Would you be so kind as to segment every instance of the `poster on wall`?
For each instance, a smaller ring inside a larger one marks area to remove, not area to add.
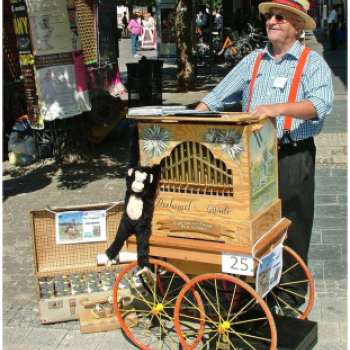
[[[60,245],[65,244],[70,244],[85,243],[106,241],[106,210],[97,210],[95,211],[72,211],[56,213],[56,244]]]
[[[26,10],[26,4],[24,0],[19,0],[15,1],[11,1],[11,8],[13,20],[14,28],[17,40],[18,51],[20,55],[32,54],[31,42],[30,38],[29,29],[29,23]]]
[[[46,0],[27,0],[28,12],[33,43],[34,45],[34,53],[36,56],[49,54],[53,54],[67,52],[71,52],[73,48],[72,45],[72,35],[69,20],[66,0],[44,1]]]
[[[20,67],[21,71],[26,100],[28,117],[32,128],[43,128],[43,122],[38,112],[37,103],[38,103],[36,87],[35,70],[35,61],[31,42],[29,24],[29,20],[27,14],[27,9],[25,0],[11,0],[11,9],[15,35],[16,33],[17,46],[19,54]]]
[[[74,64],[51,66],[43,68],[37,69],[37,81],[41,113],[45,121],[51,121],[57,119],[62,119],[74,116],[82,113],[82,112],[76,92],[76,84]]]

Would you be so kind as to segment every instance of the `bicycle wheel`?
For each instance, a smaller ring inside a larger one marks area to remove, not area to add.
[[[280,283],[270,291],[267,297],[276,305],[277,313],[284,316],[284,307],[294,311],[296,317],[300,319],[305,319],[311,310],[314,299],[314,287],[312,277],[305,263],[292,249],[285,245],[283,249],[283,254],[288,254],[290,258],[294,262],[288,270],[283,271]],[[281,298],[281,294],[288,294],[294,298],[297,298],[304,306],[305,310],[303,311],[298,310],[294,305]],[[305,290],[309,292],[305,295],[299,294],[300,287]],[[298,270],[299,272],[298,277],[294,277],[293,272]],[[284,282],[283,276],[288,274],[288,280]]]
[[[157,350],[164,349],[179,350],[179,342],[174,323],[174,309],[176,300],[181,289],[189,280],[187,276],[179,270],[166,262],[153,259],[149,259],[152,266],[152,272],[144,273],[139,276],[135,276],[139,268],[136,262],[132,263],[125,267],[117,277],[114,289],[114,304],[116,315],[123,331],[128,338],[138,347],[144,350]]]
[[[197,44],[196,48],[197,52],[197,62],[201,63],[199,64],[208,65],[209,63],[210,57],[209,52],[209,48],[207,45],[203,44]]]
[[[229,47],[225,50],[224,55],[225,61],[228,66],[232,65],[241,58],[239,51],[236,51],[236,52],[230,47]]]
[[[238,278],[229,275],[219,274],[205,274],[195,278],[185,285],[181,291],[175,306],[175,325],[182,347],[187,350],[200,349],[261,349],[259,348],[275,350],[277,342],[277,335],[276,326],[271,313],[266,304],[252,287]],[[191,297],[198,292],[203,304],[198,306]],[[183,304],[191,306],[192,314],[185,313],[186,308]]]

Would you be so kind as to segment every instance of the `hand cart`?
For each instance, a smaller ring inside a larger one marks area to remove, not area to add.
[[[217,113],[192,116],[183,112],[178,115],[144,116],[129,116],[137,120],[139,150],[142,165],[161,165],[161,177],[156,196],[150,241],[150,261],[153,271],[138,274],[139,268],[135,261],[124,268],[117,278],[114,290],[116,314],[126,336],[140,349],[277,349],[277,334],[275,321],[271,311],[272,305],[281,316],[285,307],[294,308],[280,298],[281,292],[297,295],[295,285],[308,284],[308,295],[302,296],[305,301],[303,311],[294,310],[298,318],[305,319],[312,307],[314,290],[311,276],[304,262],[295,252],[283,244],[290,221],[281,217],[281,205],[278,196],[277,150],[275,125],[271,119],[260,120],[245,113]],[[295,263],[286,271],[282,271],[281,256],[287,254]],[[293,276],[293,269],[301,269],[304,275],[302,279],[290,278],[284,283],[284,273]],[[136,252],[136,240],[132,236],[127,243],[127,251]],[[128,313],[132,314],[133,322],[129,322]]]

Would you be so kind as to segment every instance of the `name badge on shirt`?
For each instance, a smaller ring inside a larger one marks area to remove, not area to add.
[[[287,81],[287,78],[283,77],[276,77],[273,87],[281,88],[285,88],[284,87]]]

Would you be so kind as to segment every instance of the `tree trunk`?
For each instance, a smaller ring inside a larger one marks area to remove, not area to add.
[[[192,30],[192,4],[191,0],[177,0],[176,4],[177,4],[176,12],[177,12],[176,20],[177,42],[177,62],[178,66],[177,73],[177,90],[181,92],[186,92],[194,89],[194,78],[192,64],[192,40],[191,36]]]

